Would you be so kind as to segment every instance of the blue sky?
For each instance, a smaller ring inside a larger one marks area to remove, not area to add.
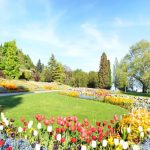
[[[129,51],[129,47],[140,40],[144,39],[146,40],[150,40],[150,0],[14,0],[0,0],[0,43],[15,39],[19,48],[23,50],[23,52],[29,55],[35,64],[36,64],[39,58],[46,65],[52,53],[54,53],[55,57],[63,64],[70,66],[73,69],[80,68],[86,71],[95,70],[96,72],[99,68],[100,55],[105,51],[112,65],[116,56],[119,60]]]

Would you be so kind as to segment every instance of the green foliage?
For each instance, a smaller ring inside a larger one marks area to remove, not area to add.
[[[98,72],[99,82],[99,87],[103,89],[110,89],[111,87],[111,74],[110,63],[108,59],[107,61],[107,57],[105,53],[103,53],[101,57],[100,65],[99,74]]]
[[[3,67],[4,71],[3,71],[6,76],[12,79],[17,78],[20,76],[20,70],[19,72],[20,64],[18,57],[17,58],[18,51],[16,46],[16,42],[15,41],[11,41],[9,42],[5,42],[3,48],[3,53],[5,57],[4,57],[3,61],[4,69]]]
[[[143,92],[146,92],[148,89],[150,85],[150,42],[142,40],[142,41],[139,42],[132,46],[131,46],[129,54],[127,54],[124,59],[124,60],[128,66],[128,77],[132,77],[141,83],[143,88]]]
[[[52,54],[48,63],[48,67],[50,75],[50,82],[54,82],[54,81],[63,83],[64,81],[65,76],[64,73],[64,68],[62,64],[57,62],[57,60],[55,58],[54,54]]]
[[[88,81],[88,74],[80,69],[78,69],[73,72],[72,86],[79,87],[87,87]]]
[[[86,85],[90,88],[97,88],[98,86],[98,72],[90,71],[88,75],[88,85]]]
[[[35,68],[35,67],[30,57],[28,56],[30,55],[26,55],[20,50],[18,50],[18,58],[21,65],[20,68],[22,69],[26,69],[31,70]]]
[[[50,69],[49,71],[48,67],[45,67],[42,72],[40,78],[41,81],[44,82],[51,82],[52,81]]]
[[[128,84],[128,76],[127,69],[127,65],[124,61],[123,59],[119,64],[118,63],[115,70],[116,72],[115,76],[116,74],[116,79],[115,84],[117,85],[115,85],[118,89],[122,90],[126,90],[125,89]]]

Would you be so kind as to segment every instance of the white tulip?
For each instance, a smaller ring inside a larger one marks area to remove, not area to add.
[[[119,143],[119,139],[118,138],[114,138],[114,143],[116,147]]]
[[[120,140],[120,144],[123,145],[124,141],[125,140]]]
[[[2,126],[4,125],[0,125],[0,130],[2,131],[4,127]]]
[[[103,140],[102,142],[102,146],[105,147],[107,146],[107,140]]]
[[[92,148],[96,148],[96,141],[93,140],[92,143]]]
[[[36,144],[35,146],[35,150],[40,150],[41,146],[40,144]]]
[[[129,127],[128,126],[127,131],[128,134],[131,133],[131,128]]]
[[[48,132],[52,132],[52,126],[48,126],[47,129]]]
[[[4,122],[6,125],[7,127],[9,124],[9,122],[5,117],[5,121]]]
[[[144,136],[144,132],[141,132],[140,135],[141,138],[145,137]]]
[[[143,131],[143,127],[141,126],[139,126],[138,129],[141,133]]]
[[[56,141],[61,141],[61,134],[58,134],[56,138],[58,140]]]
[[[129,147],[128,142],[123,142],[123,145],[122,146],[124,150],[128,149],[128,145]]]
[[[38,123],[37,125],[37,129],[41,129],[42,126],[41,123]]]
[[[133,145],[132,148],[132,150],[140,150],[140,147],[137,145]]]
[[[86,146],[84,145],[82,145],[81,148],[81,150],[86,150]]]
[[[31,127],[32,129],[33,121],[29,121],[28,126],[29,130]]]
[[[21,127],[19,127],[18,130],[19,133],[23,132],[23,128]]]
[[[34,136],[37,136],[38,135],[38,131],[34,130],[33,133]]]

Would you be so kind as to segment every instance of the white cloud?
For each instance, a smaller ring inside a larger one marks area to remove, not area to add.
[[[114,25],[118,27],[128,27],[143,26],[150,26],[150,19],[146,19],[142,17],[141,17],[136,20],[135,19],[133,20],[127,20],[119,17],[115,17],[117,18],[114,18]]]

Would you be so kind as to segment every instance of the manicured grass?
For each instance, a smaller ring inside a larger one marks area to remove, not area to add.
[[[86,118],[93,124],[95,121],[99,121],[112,119],[115,113],[116,114],[120,115],[128,112],[124,109],[113,105],[100,102],[93,101],[76,98],[60,95],[57,93],[41,93],[39,94],[34,94],[20,95],[14,96],[0,97],[0,105],[2,105],[4,109],[3,111],[6,115],[7,117],[11,118],[15,118],[16,122],[16,124],[20,124],[20,117],[24,116],[27,120],[28,121],[34,118],[34,117],[36,113],[43,114],[47,117],[56,116],[71,116],[69,115],[77,116],[80,120]]]

